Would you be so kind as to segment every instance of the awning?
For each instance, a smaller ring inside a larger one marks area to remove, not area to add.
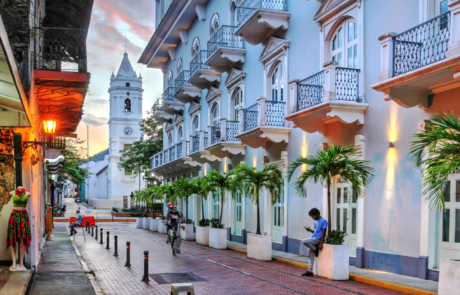
[[[47,163],[46,166],[50,174],[56,174],[63,171],[65,157],[61,155],[54,159],[46,159],[45,163]]]

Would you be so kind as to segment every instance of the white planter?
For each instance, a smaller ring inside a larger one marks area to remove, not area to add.
[[[150,220],[152,220],[151,218],[147,217],[145,217],[143,223],[143,229],[146,230],[150,230]]]
[[[159,220],[158,225],[158,232],[161,233],[166,234],[167,232],[167,228],[166,226],[163,222],[163,220]]]
[[[157,219],[152,219],[154,218],[150,219],[150,230],[156,232],[158,231],[158,226],[159,220]]]
[[[210,228],[209,231],[209,245],[211,248],[220,249],[226,249],[227,247],[227,230],[226,228],[220,229],[214,228]]]
[[[460,260],[446,260],[442,259],[440,265],[439,286],[438,295],[458,295],[460,288]]]
[[[181,230],[183,229],[181,227],[180,233],[181,239],[184,240],[189,240],[187,241],[193,240],[194,236],[193,229],[193,224],[185,224],[185,230]]]
[[[142,229],[143,227],[143,218],[138,217],[136,220],[136,229]]]
[[[209,230],[210,232],[210,227],[203,227],[197,226],[196,229],[196,243],[202,245],[209,245],[209,236],[210,238]]]
[[[262,235],[250,233],[247,236],[247,257],[262,261],[272,261],[272,239],[271,235]]]
[[[323,244],[323,249],[320,253],[316,260],[313,268],[313,272],[315,275],[327,278],[331,280],[349,280],[349,245],[337,245]]]

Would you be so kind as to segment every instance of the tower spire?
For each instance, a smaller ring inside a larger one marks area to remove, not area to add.
[[[126,36],[125,34],[125,53],[127,53],[126,46],[127,48]]]

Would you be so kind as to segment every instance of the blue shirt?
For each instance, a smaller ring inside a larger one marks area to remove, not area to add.
[[[327,229],[328,223],[326,219],[322,218],[321,219],[314,221],[314,232],[311,238],[315,238],[320,240],[323,234],[322,230],[325,229]]]
[[[81,227],[83,219],[83,218],[84,217],[80,214],[77,215],[77,220],[76,224],[80,225]]]

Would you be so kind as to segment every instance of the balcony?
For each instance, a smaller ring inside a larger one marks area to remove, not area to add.
[[[287,0],[246,0],[237,8],[238,28],[235,32],[235,36],[240,36],[244,40],[253,45],[257,45],[263,43],[278,29],[286,30],[288,29],[290,14],[287,10]]]
[[[177,100],[183,103],[190,103],[193,101],[199,101],[201,97],[201,92],[202,90],[197,88],[187,81],[191,78],[190,77],[191,71],[183,70],[175,80],[175,88],[176,90],[174,96]]]
[[[163,105],[163,100],[164,99],[161,98],[157,99],[153,106],[154,113],[153,114],[153,118],[157,121],[161,123],[172,123],[173,119],[173,115],[167,113],[162,109]]]
[[[220,158],[230,157],[237,154],[245,155],[246,147],[240,140],[236,138],[239,132],[239,121],[232,121],[225,119],[221,119],[221,122],[213,126],[209,126],[208,134],[211,134],[210,140],[210,144],[204,149],[209,150],[211,154],[216,156]]]
[[[221,78],[220,74],[215,71],[205,64],[205,63],[208,58],[208,51],[202,50],[194,57],[190,63],[190,77],[188,83],[202,90],[211,86],[215,86],[219,84]]]
[[[220,158],[213,155],[206,148],[210,145],[209,137],[209,133],[201,130],[198,134],[190,137],[191,145],[190,157],[195,161],[201,163],[207,163],[216,161],[220,161]]]
[[[325,135],[327,124],[339,121],[344,124],[364,124],[364,114],[368,108],[368,104],[364,103],[359,94],[360,69],[354,69],[337,67],[337,62],[331,62],[326,64],[324,70],[314,75],[300,81],[290,83],[290,95],[294,103],[290,115],[286,116],[286,121],[291,121],[305,132],[313,133],[318,131]]]
[[[383,92],[385,101],[393,100],[401,106],[407,108],[418,106],[423,109],[429,108],[433,98],[436,94],[460,87],[460,34],[453,31],[460,23],[460,2],[449,4],[449,11],[400,34],[390,33],[380,37],[381,47],[381,65],[380,82],[371,87],[376,90]]]
[[[239,110],[239,134],[235,138],[240,139],[242,143],[254,148],[262,147],[266,149],[269,143],[279,143],[281,142],[288,143],[289,141],[290,128],[288,128],[284,118],[286,111],[286,103],[281,101],[269,101],[264,97],[260,97],[254,105],[244,110]]]
[[[174,87],[169,87],[163,92],[162,97],[163,103],[162,110],[168,114],[172,115],[179,114],[183,114],[184,108],[184,103],[180,101],[173,96],[176,92]]]
[[[184,140],[168,148],[163,150],[150,158],[151,166],[150,172],[153,172],[158,175],[165,175],[200,165],[200,164],[194,161],[189,157],[190,151],[190,142]]]
[[[208,54],[208,58],[204,64],[215,70],[216,72],[221,73],[225,72],[231,69],[232,67],[241,68],[244,63],[246,51],[244,47],[244,43],[240,37],[233,35],[237,28],[238,27],[230,26],[221,26],[213,36],[209,40],[207,44]]]

